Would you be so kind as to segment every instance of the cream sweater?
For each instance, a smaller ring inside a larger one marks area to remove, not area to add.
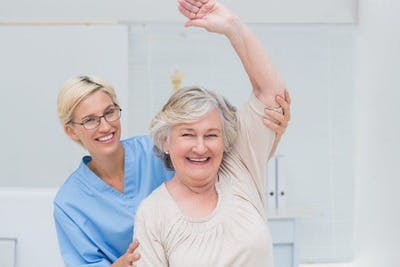
[[[197,219],[185,217],[163,184],[141,203],[135,218],[134,236],[140,243],[138,250],[142,258],[137,262],[137,266],[168,266],[179,267],[210,266],[214,267],[225,266],[258,266],[273,267],[271,238],[267,224],[264,203],[264,177],[266,164],[275,136],[274,132],[265,126],[262,121],[264,105],[252,94],[250,99],[239,112],[239,131],[235,146],[230,153],[226,154],[222,163],[216,185],[218,196],[217,206],[211,214],[204,218]]]

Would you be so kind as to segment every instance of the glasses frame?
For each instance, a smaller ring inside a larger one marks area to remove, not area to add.
[[[114,108],[117,112],[118,111],[119,116],[115,120],[111,120],[111,121],[106,118],[107,114],[105,113],[101,116],[92,116],[95,120],[97,123],[97,125],[95,127],[91,128],[87,128],[87,126],[85,126],[87,122],[76,122],[71,120],[66,124],[77,124],[82,126],[87,130],[93,130],[99,127],[101,123],[101,118],[105,118],[103,119],[108,123],[114,122],[119,120],[121,118],[121,114],[122,110],[119,106],[115,105]]]

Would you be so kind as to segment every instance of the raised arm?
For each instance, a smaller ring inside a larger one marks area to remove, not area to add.
[[[276,95],[284,96],[285,84],[270,61],[268,56],[262,44],[242,21],[225,7],[214,0],[178,0],[178,7],[181,13],[190,20],[184,25],[187,27],[193,26],[203,28],[210,32],[222,34],[226,36],[232,45],[239,57],[247,73],[253,87],[254,93],[261,102],[269,108],[280,107],[276,100]]]

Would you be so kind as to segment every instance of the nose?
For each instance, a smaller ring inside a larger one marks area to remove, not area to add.
[[[196,141],[196,143],[193,148],[193,152],[197,153],[198,154],[205,154],[207,150],[207,148],[205,144],[204,139],[200,137]]]
[[[104,119],[106,118],[102,117],[100,119],[98,130],[99,128],[99,131],[103,131],[105,132],[109,130],[111,126],[109,122]]]

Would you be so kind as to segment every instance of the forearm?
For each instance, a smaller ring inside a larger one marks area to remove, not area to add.
[[[272,64],[262,44],[243,22],[233,15],[228,21],[230,26],[225,35],[229,40],[240,59],[247,73],[253,87],[254,93],[261,102],[270,107],[275,107],[279,106],[275,100],[275,96],[279,95],[283,96],[285,87],[283,80],[279,75],[276,69]]]
[[[249,78],[253,87],[254,93],[263,104],[269,107],[275,107],[279,106],[275,100],[275,96],[279,95],[283,97],[285,86],[283,81],[272,64],[262,44],[243,22],[231,12],[222,5],[215,1],[211,0],[179,0],[179,11],[190,20],[184,24],[187,27],[192,26],[204,28],[208,31],[225,35],[229,40],[240,59]]]

